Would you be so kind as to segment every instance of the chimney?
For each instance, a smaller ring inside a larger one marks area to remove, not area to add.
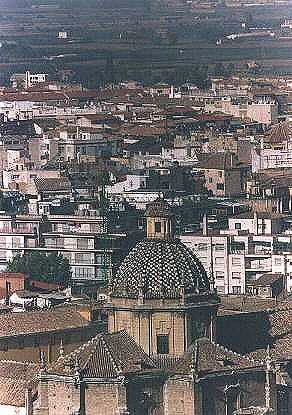
[[[203,219],[203,236],[208,236],[208,219],[207,214],[204,214]]]
[[[254,234],[257,235],[258,235],[258,217],[257,212],[254,212]]]

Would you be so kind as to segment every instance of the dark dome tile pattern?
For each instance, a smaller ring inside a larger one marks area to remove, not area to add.
[[[210,286],[208,277],[202,264],[188,248],[177,239],[166,240],[146,239],[137,244],[129,253],[121,265],[111,284],[111,294],[113,297],[136,298],[143,292],[144,298],[163,299],[180,298],[182,290],[187,294],[195,293],[200,294],[210,293]]]

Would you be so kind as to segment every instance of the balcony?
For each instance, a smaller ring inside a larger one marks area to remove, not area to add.
[[[7,227],[0,227],[0,234],[34,234],[36,230],[34,227],[29,227],[31,226],[25,227],[17,228],[9,226]]]

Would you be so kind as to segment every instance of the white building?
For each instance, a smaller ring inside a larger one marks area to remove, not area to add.
[[[278,106],[276,102],[271,100],[259,100],[252,102],[246,99],[235,99],[228,97],[223,97],[217,99],[210,102],[205,105],[205,111],[212,113],[220,111],[221,112],[245,119],[245,118],[249,118],[254,121],[267,125],[269,125],[276,121],[278,116]]]
[[[202,263],[205,269],[209,274],[213,273],[217,290],[219,294],[245,294],[245,282],[246,278],[245,269],[245,251],[237,244],[236,246],[232,237],[227,235],[214,236],[194,235],[182,235],[180,238],[183,243],[191,249]]]
[[[58,34],[58,38],[61,39],[67,39],[68,37],[68,32],[66,31],[59,31]]]

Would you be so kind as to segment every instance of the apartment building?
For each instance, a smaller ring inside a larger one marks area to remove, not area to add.
[[[214,276],[217,289],[220,294],[246,294],[246,285],[256,281],[265,274],[271,273],[284,275],[284,285],[287,292],[292,292],[292,234],[284,231],[283,222],[283,216],[265,212],[256,213],[248,212],[229,218],[228,223],[228,229],[219,231],[207,231],[205,221],[203,234],[189,234],[180,236],[181,241],[187,245],[198,257],[209,274]]]
[[[119,264],[122,256],[122,250],[128,246],[125,244],[126,234],[111,233],[108,222],[104,216],[100,216],[97,210],[83,210],[74,215],[19,215],[15,216],[5,215],[0,215],[0,269],[5,270],[8,261],[18,254],[22,254],[33,251],[52,252],[60,253],[69,260],[72,271],[72,285],[76,292],[93,289],[106,281]]]
[[[183,243],[191,249],[202,263],[209,275],[213,274],[215,279],[215,283],[218,293],[223,294],[241,294],[245,293],[245,282],[246,278],[245,267],[245,253],[243,245],[235,242],[233,236],[225,235],[212,236],[198,235],[182,235],[180,238]]]
[[[71,126],[60,130],[59,152],[65,161],[76,160],[89,160],[104,156],[114,156],[121,153],[121,139],[104,133],[97,127],[85,127]]]

